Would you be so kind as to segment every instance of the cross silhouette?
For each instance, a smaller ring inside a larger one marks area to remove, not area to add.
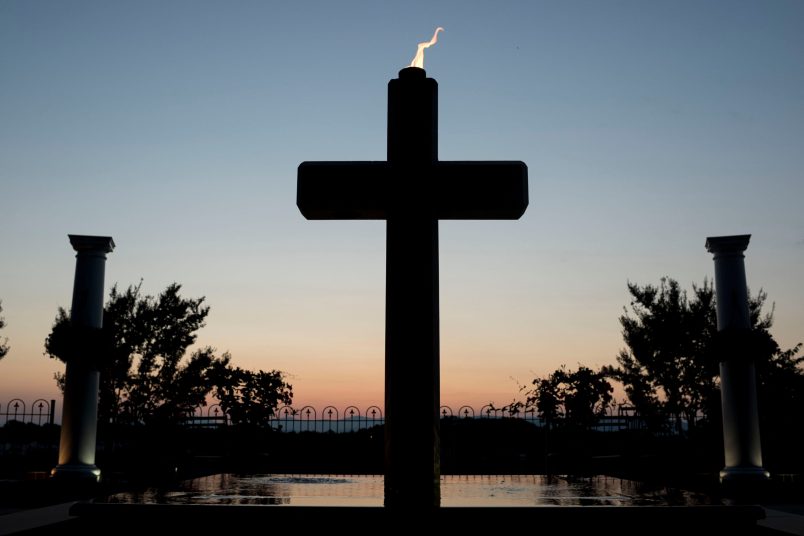
[[[437,156],[437,82],[419,68],[411,67],[399,71],[399,78],[391,80],[388,87],[387,162],[304,162],[298,167],[297,205],[306,219],[385,219],[387,223],[386,264],[385,421],[385,506],[390,507],[431,507],[440,505],[439,370],[438,219],[519,219],[527,208],[527,166],[520,161],[462,161],[440,162]]]

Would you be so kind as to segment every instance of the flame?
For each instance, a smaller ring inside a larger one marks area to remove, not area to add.
[[[424,68],[424,50],[437,43],[438,35],[439,32],[445,30],[441,27],[437,27],[433,35],[432,39],[428,42],[419,43],[417,48],[417,52],[410,65],[410,67]]]

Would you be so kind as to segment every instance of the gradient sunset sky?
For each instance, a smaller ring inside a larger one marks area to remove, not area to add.
[[[425,56],[426,73],[440,82],[439,154],[442,160],[523,160],[529,167],[530,207],[520,221],[453,221],[440,223],[442,403],[458,406],[510,402],[520,384],[560,366],[610,364],[623,346],[618,318],[628,301],[626,282],[654,283],[667,274],[688,287],[713,275],[713,263],[703,244],[707,236],[751,233],[745,264],[752,291],[763,287],[776,307],[775,337],[786,348],[804,339],[804,3],[797,1],[561,1],[483,2],[53,1],[3,0],[0,13],[0,293],[11,352],[0,364],[0,405],[12,398],[60,398],[51,376],[63,367],[41,355],[58,306],[69,306],[75,260],[66,234],[112,235],[118,246],[107,262],[106,286],[138,283],[151,295],[178,281],[187,297],[205,296],[212,311],[197,343],[230,351],[239,366],[287,371],[299,405],[383,404],[385,227],[381,221],[306,221],[295,206],[296,167],[304,160],[385,160],[387,84],[440,25],[446,29]]]

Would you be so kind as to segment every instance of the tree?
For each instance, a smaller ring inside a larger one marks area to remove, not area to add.
[[[196,333],[204,324],[210,309],[204,303],[204,298],[186,299],[180,296],[181,285],[173,283],[157,296],[143,295],[140,283],[121,292],[114,285],[104,308],[104,321],[102,330],[80,330],[71,325],[69,316],[63,308],[59,309],[53,328],[45,343],[46,355],[64,361],[75,358],[91,360],[100,371],[99,423],[142,424],[169,424],[178,422],[206,403],[206,397],[216,389],[225,390],[228,386],[216,384],[234,377],[220,372],[231,368],[229,354],[217,358],[213,349],[208,347],[195,350],[185,359],[188,349],[197,339]],[[64,377],[57,375],[57,380],[62,386]]]
[[[284,382],[284,377],[282,373],[275,370],[254,372],[237,367],[225,366],[219,363],[213,366],[212,381],[214,386],[213,393],[220,403],[221,408],[234,425],[253,427],[263,427],[268,426],[279,403],[289,405],[292,400],[292,386]]]
[[[526,397],[525,402],[515,402],[508,407],[508,411],[515,414],[523,410],[527,412],[535,409],[539,417],[543,419],[549,428],[555,425],[589,429],[604,415],[611,404],[613,389],[603,373],[580,365],[577,371],[569,370],[563,365],[545,378],[535,378],[532,382],[533,388],[525,392]]]
[[[6,356],[10,348],[7,344],[7,338],[2,338],[4,339],[0,339],[0,359]],[[6,325],[3,317],[0,315],[0,330]],[[0,301],[0,314],[2,311],[2,301]]]
[[[717,330],[715,294],[712,283],[706,280],[701,286],[693,285],[691,298],[673,278],[661,278],[659,286],[628,284],[631,301],[630,306],[620,318],[624,340],[628,348],[621,351],[617,357],[618,367],[604,367],[604,373],[621,382],[631,403],[652,428],[662,426],[666,416],[672,417],[679,432],[684,418],[692,426],[700,415],[707,419],[719,413],[719,360],[722,356]],[[752,327],[753,353],[756,360],[760,387],[769,381],[789,383],[802,373],[798,365],[804,358],[794,358],[801,345],[783,352],[768,331],[773,321],[773,311],[767,314],[761,312],[767,297],[760,289],[755,297],[749,297],[749,308]]]

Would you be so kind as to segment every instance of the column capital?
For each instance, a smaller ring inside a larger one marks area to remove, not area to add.
[[[113,251],[115,244],[112,237],[83,235],[68,235],[71,244],[75,251],[80,252],[93,252],[108,253]]]
[[[739,254],[746,250],[751,236],[749,233],[745,235],[737,235],[713,237],[707,237],[705,245],[706,249],[711,253],[716,254],[723,254],[727,255],[732,254]]]

